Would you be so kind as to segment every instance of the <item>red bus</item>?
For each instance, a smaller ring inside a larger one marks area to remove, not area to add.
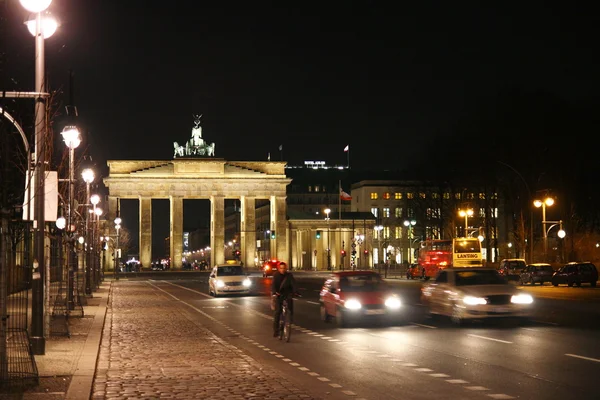
[[[436,276],[438,271],[441,269],[449,267],[452,265],[453,250],[453,240],[431,239],[421,242],[421,244],[418,253],[417,263],[422,276],[426,279]]]

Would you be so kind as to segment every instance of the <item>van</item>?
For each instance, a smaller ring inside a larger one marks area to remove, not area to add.
[[[498,270],[499,274],[505,278],[510,281],[520,281],[521,273],[526,269],[526,263],[525,259],[515,258],[509,259],[503,259],[500,263]]]

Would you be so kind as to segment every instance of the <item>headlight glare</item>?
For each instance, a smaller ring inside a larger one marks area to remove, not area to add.
[[[354,299],[350,299],[345,302],[345,307],[352,310],[357,310],[361,308],[361,304],[358,300]]]
[[[398,297],[392,296],[385,300],[385,303],[386,307],[393,309],[397,309],[401,307],[401,301]]]
[[[513,295],[511,298],[511,303],[518,304],[529,304],[533,303],[533,299],[531,295],[527,294],[516,294],[518,295]]]
[[[252,286],[251,285],[251,280],[249,278],[245,278],[243,282],[243,286],[248,287]]]
[[[216,287],[221,288],[225,286],[225,283],[221,280],[216,280]]]
[[[483,305],[487,304],[487,302],[485,298],[470,296],[466,296],[463,298],[463,302],[468,305]]]

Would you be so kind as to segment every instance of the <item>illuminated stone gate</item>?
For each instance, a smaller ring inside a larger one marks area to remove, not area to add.
[[[270,229],[276,231],[276,238],[271,241],[271,254],[280,259],[289,259],[286,213],[286,187],[292,180],[285,175],[285,162],[266,162],[226,161],[222,159],[209,158],[177,158],[166,161],[146,161],[108,160],[109,176],[103,180],[109,191],[108,220],[113,221],[116,215],[118,199],[139,199],[139,257],[144,267],[151,266],[152,226],[151,199],[168,199],[170,203],[170,255],[173,269],[180,269],[182,265],[183,239],[183,199],[209,199],[211,204],[210,244],[213,264],[225,262],[224,240],[225,234],[224,199],[238,199],[241,203],[241,225],[240,240],[242,261],[249,266],[253,265],[256,251],[255,206],[257,199],[265,199],[270,201]]]

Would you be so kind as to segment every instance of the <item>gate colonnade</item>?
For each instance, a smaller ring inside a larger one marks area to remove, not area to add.
[[[248,266],[253,265],[256,251],[256,199],[270,201],[270,229],[276,231],[276,238],[270,241],[272,256],[280,259],[289,260],[287,233],[286,187],[292,180],[285,175],[286,162],[256,161],[229,161],[213,158],[178,158],[171,160],[108,160],[109,174],[103,181],[109,191],[107,220],[113,221],[117,211],[117,202],[121,199],[139,199],[139,258],[143,266],[150,266],[152,261],[152,199],[168,199],[170,203],[170,247],[171,269],[181,269],[183,250],[183,199],[210,199],[210,243],[213,265],[225,262],[225,226],[224,205],[225,199],[237,199],[241,202],[240,248],[242,260]]]

